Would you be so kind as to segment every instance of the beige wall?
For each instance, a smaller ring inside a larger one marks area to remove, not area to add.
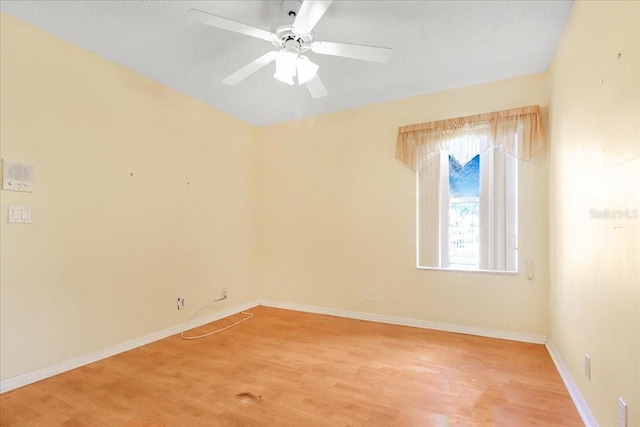
[[[549,334],[602,426],[615,424],[617,396],[623,396],[630,405],[630,425],[639,425],[640,388],[639,220],[592,220],[589,209],[640,208],[638,51],[639,2],[577,2],[549,73],[474,86],[263,128],[252,127],[138,75],[4,15],[0,15],[0,157],[31,162],[35,168],[35,192],[28,194],[1,191],[0,354],[2,380],[182,323],[199,306],[228,287],[230,307],[257,298],[540,335]],[[520,236],[520,275],[509,275],[415,270],[415,175],[393,157],[396,129],[401,125],[529,105],[550,106],[551,148],[523,167]],[[6,224],[7,205],[31,205],[34,219],[31,225]],[[586,351],[593,357],[592,381],[582,375],[582,356]],[[535,280],[528,281],[523,273],[527,256],[536,263]],[[175,310],[175,297],[185,296],[188,310]],[[372,289],[373,301],[364,301],[364,289]],[[547,181],[547,156],[550,160],[551,179]]]
[[[591,219],[591,210],[640,209],[640,2],[576,2],[551,66],[551,195],[550,199],[551,243],[550,337],[601,426],[617,426],[617,399],[621,395],[629,405],[629,426],[640,426],[640,218]],[[583,374],[583,353],[590,353],[592,360],[591,381]]]
[[[546,200],[546,153],[523,167],[525,181],[540,182],[522,207],[521,248],[536,261],[536,278],[530,282],[523,276],[415,270],[415,175],[393,157],[397,126],[418,122],[548,102],[547,77],[543,74],[465,88],[264,128],[254,128],[85,51],[2,14],[2,66],[1,157],[32,162],[35,168],[35,192],[27,194],[2,191],[1,351],[3,379],[57,363],[182,323],[195,309],[227,287],[231,296],[226,306],[236,305],[256,298],[389,315],[474,327],[546,335],[548,289]],[[32,206],[32,225],[6,224],[6,212],[9,204]],[[176,311],[175,298],[185,296],[188,310]],[[373,301],[364,301],[364,289],[372,289]]]
[[[202,304],[220,295],[222,286],[229,289],[228,307],[256,299],[250,270],[253,237],[251,144],[254,128],[119,66],[1,14],[1,53],[0,157],[34,164],[34,193],[1,192],[0,373],[4,379],[102,349],[182,323]],[[7,205],[31,205],[33,224],[7,224]],[[174,302],[179,295],[186,299],[186,309],[178,312]]]
[[[482,328],[545,335],[547,330],[548,272],[546,153],[522,166],[524,178],[520,190],[528,196],[521,199],[521,274],[507,275],[416,270],[415,265],[415,174],[394,157],[397,128],[403,125],[505,109],[533,104],[548,105],[547,74],[539,74],[407,99],[269,127],[261,129],[259,147],[258,222],[260,255],[258,265],[262,299],[396,316]],[[537,266],[535,280],[527,281],[524,271],[525,256],[531,256]],[[365,289],[372,289],[373,301],[364,301]]]

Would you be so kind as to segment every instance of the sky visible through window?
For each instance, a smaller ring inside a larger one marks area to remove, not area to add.
[[[461,165],[451,154],[449,157],[449,188],[450,198],[477,197],[479,196],[479,174],[480,156],[477,155],[464,165]]]

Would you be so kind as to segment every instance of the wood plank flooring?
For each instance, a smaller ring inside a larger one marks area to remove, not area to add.
[[[174,336],[7,393],[0,395],[0,426],[11,426],[400,426],[584,426],[544,346],[325,316],[264,307],[251,308],[254,318],[225,331],[202,339],[188,341]],[[239,314],[190,331],[193,335],[205,333],[240,320]]]

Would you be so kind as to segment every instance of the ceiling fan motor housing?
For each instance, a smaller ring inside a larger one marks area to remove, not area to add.
[[[281,50],[283,49],[288,52],[301,53],[310,49],[310,45],[313,40],[313,34],[311,33],[302,35],[294,33],[290,24],[282,25],[274,29],[273,32],[277,35],[277,39],[272,43],[275,47]]]

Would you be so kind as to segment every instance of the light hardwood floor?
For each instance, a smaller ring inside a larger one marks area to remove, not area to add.
[[[174,336],[19,389],[0,395],[0,425],[85,426],[469,426],[583,426],[579,416],[544,346],[517,342],[361,321],[262,307],[249,310],[256,316],[224,332],[190,342]],[[193,330],[192,334],[205,333],[241,319],[239,314]]]

